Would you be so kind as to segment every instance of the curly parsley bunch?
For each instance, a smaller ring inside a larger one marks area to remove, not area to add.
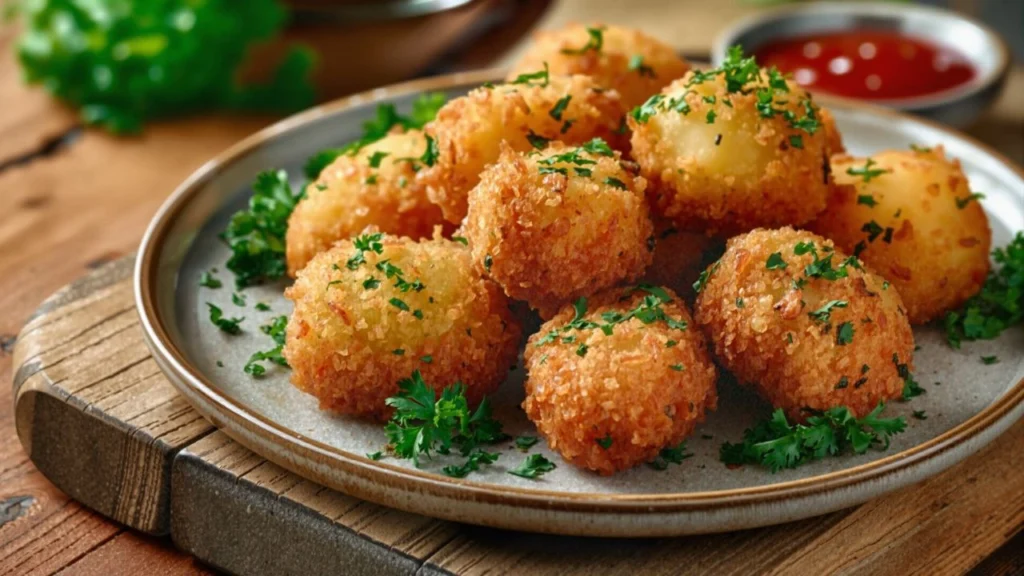
[[[96,0],[88,2],[73,0],[19,0],[13,9],[24,21],[24,31],[17,48],[26,82],[42,85],[52,95],[80,109],[84,122],[99,125],[117,133],[138,131],[145,120],[211,108],[294,111],[313,103],[314,91],[307,77],[313,63],[312,53],[296,47],[288,54],[267,84],[241,86],[235,74],[253,44],[274,37],[286,22],[287,12],[276,0]]]

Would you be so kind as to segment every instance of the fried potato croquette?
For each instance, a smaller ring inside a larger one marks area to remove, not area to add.
[[[543,69],[546,63],[552,75],[567,75],[580,74],[593,77],[600,86],[617,90],[628,108],[639,105],[674,79],[681,77],[690,69],[689,64],[677,55],[672,47],[637,30],[618,26],[594,24],[587,26],[580,24],[571,24],[561,29],[536,33],[531,46],[515,66],[507,79],[511,81],[522,74]]]
[[[294,277],[315,255],[327,249],[336,241],[351,238],[369,226],[374,226],[382,232],[417,239],[431,236],[435,226],[444,223],[440,209],[428,200],[424,186],[416,181],[416,170],[423,164],[419,159],[426,150],[427,142],[422,132],[412,129],[404,133],[393,133],[363,148],[356,155],[342,155],[323,170],[318,179],[307,187],[305,198],[298,203],[289,220],[286,238],[286,253],[289,274]]]
[[[655,459],[663,448],[678,446],[716,405],[716,368],[710,360],[702,334],[692,324],[690,315],[680,298],[669,290],[655,287],[618,289],[602,292],[587,303],[582,300],[562,310],[531,337],[523,354],[528,375],[525,385],[527,395],[522,407],[552,448],[573,464],[607,475]]]
[[[743,383],[751,383],[773,406],[783,409],[791,419],[804,420],[804,409],[823,410],[845,404],[858,418],[867,414],[880,402],[900,397],[913,365],[914,338],[897,289],[832,246],[832,242],[811,233],[785,228],[777,230],[758,230],[730,239],[723,257],[707,271],[695,308],[696,320],[712,343],[719,364]]]
[[[542,71],[542,78],[475,89],[464,97],[453,99],[438,112],[436,119],[424,129],[436,140],[438,154],[435,165],[421,174],[430,199],[440,206],[449,221],[458,223],[466,216],[468,193],[477,183],[484,168],[498,159],[503,141],[516,151],[525,152],[553,139],[571,144],[581,144],[599,136],[617,150],[626,144],[624,117],[627,109],[616,91],[603,89],[591,78],[584,76],[556,77]]]
[[[579,148],[552,142],[544,151],[522,154],[505,145],[500,160],[482,173],[480,183],[470,192],[468,213],[463,229],[478,269],[500,284],[509,297],[525,301],[544,317],[550,317],[563,305],[576,299],[639,276],[651,261],[652,226],[643,192],[645,181],[626,169],[617,152],[612,151],[603,141],[596,139]]]
[[[925,323],[959,307],[982,288],[988,273],[991,233],[985,212],[970,188],[958,161],[946,159],[940,146],[930,150],[896,150],[879,152],[868,158],[837,156],[832,158],[833,182],[827,210],[807,228],[833,240],[841,249],[858,254],[865,264],[890,281],[899,290],[912,325]]]
[[[700,233],[680,231],[671,223],[662,219],[654,219],[654,227],[656,242],[652,262],[641,280],[645,283],[667,287],[688,300],[694,296],[693,285],[707,265],[706,255],[717,251],[720,256],[723,242]]]
[[[757,228],[805,224],[826,207],[827,181],[829,137],[822,128],[820,110],[805,90],[774,72],[759,71],[751,59],[744,68],[713,72],[690,72],[634,111],[630,118],[632,156],[640,164],[642,174],[650,183],[648,190],[653,212],[672,221],[683,230],[733,234]]]
[[[510,365],[516,362],[521,332],[509,309],[507,300],[496,284],[480,277],[471,264],[469,250],[461,244],[438,237],[420,242],[378,234],[367,234],[341,242],[312,259],[285,294],[295,305],[288,327],[283,354],[292,368],[292,384],[319,399],[321,409],[384,420],[390,412],[384,401],[398,392],[397,382],[419,369],[426,381],[439,388],[458,382],[465,384],[467,398],[473,403],[495,390],[506,377]]]

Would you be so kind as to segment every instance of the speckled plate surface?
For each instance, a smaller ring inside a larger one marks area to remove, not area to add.
[[[240,308],[231,303],[230,275],[223,267],[230,252],[217,237],[232,213],[246,204],[254,175],[267,168],[284,168],[298,177],[303,160],[318,150],[356,139],[379,102],[394,102],[401,110],[422,91],[441,90],[454,97],[497,75],[489,71],[413,82],[375,91],[316,108],[279,123],[243,141],[201,168],[168,199],[153,221],[143,241],[136,271],[136,296],[147,339],[159,364],[194,407],[222,430],[257,453],[305,477],[365,499],[425,515],[504,528],[565,534],[638,537],[714,532],[773,524],[839,510],[929,477],[973,453],[1009,427],[1024,411],[1024,330],[1014,328],[995,341],[965,343],[961,351],[948,348],[938,326],[917,329],[916,376],[928,393],[907,403],[891,403],[886,414],[907,416],[908,430],[895,438],[889,450],[827,459],[774,474],[753,466],[729,470],[717,458],[720,443],[740,440],[743,430],[771,410],[750,392],[722,385],[719,407],[687,442],[695,457],[661,472],[642,466],[607,478],[567,465],[541,443],[534,448],[560,465],[537,481],[508,474],[525,456],[508,444],[496,464],[461,481],[437,473],[446,460],[426,461],[420,469],[394,458],[373,462],[363,455],[380,450],[386,442],[382,426],[319,411],[315,400],[290,386],[287,371],[273,368],[259,381],[241,371],[252,351],[269,348],[269,339],[254,329],[274,316],[291,312],[281,284],[246,289],[248,306]],[[975,190],[983,190],[996,246],[1005,245],[1016,231],[1024,228],[1024,173],[983,145],[939,126],[881,110],[838,103],[831,106],[850,153],[942,143],[950,155],[960,158]],[[523,373],[517,369],[495,397],[496,414],[511,435],[536,432],[521,410]],[[228,337],[209,323],[206,301],[219,305],[229,316],[245,316],[246,333]],[[215,291],[197,286],[202,271],[218,267],[226,287]],[[983,365],[980,356],[999,356],[999,364]],[[910,418],[912,410],[927,411],[927,421]],[[269,303],[271,312],[255,311],[255,302]]]

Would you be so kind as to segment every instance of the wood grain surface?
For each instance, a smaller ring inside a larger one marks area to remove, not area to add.
[[[167,193],[205,160],[274,119],[245,117],[202,117],[152,125],[141,138],[116,138],[79,127],[77,118],[38,89],[24,88],[11,53],[12,28],[0,28],[0,217],[0,378],[10,383],[15,337],[44,298],[81,275],[133,251],[148,220]],[[780,566],[791,573],[799,566],[841,567],[865,573],[888,562],[908,573],[934,573],[932,559],[948,562],[939,571],[959,572],[969,565],[986,574],[1023,574],[1021,526],[1020,459],[1024,434],[1019,424],[982,454],[923,485],[866,506],[879,506],[872,517],[864,507],[819,519],[801,532],[800,524],[777,528],[801,543],[780,552],[769,544],[757,545],[769,529],[697,539],[632,543],[632,558],[663,559],[662,572],[675,573],[722,565],[697,554],[699,547],[737,557],[734,570],[785,560]],[[51,483],[30,461],[15,432],[12,388],[0,385],[0,574],[77,574],[202,574],[208,570],[170,547],[168,540],[144,537],[85,508]],[[733,2],[564,0],[546,14],[541,25],[549,28],[571,20],[609,20],[641,27],[689,52],[703,52],[720,25],[752,6]],[[479,571],[532,567],[545,570],[575,542],[453,526],[460,535],[419,544],[418,559],[433,551],[424,569]],[[1024,69],[1015,68],[1001,100],[970,132],[1022,164],[1024,159]],[[340,505],[319,490],[290,488],[282,503],[331,500],[324,509]],[[609,560],[600,544],[591,541],[581,554],[602,558],[601,569],[617,566],[631,569],[631,560]],[[273,491],[291,481],[272,474],[254,489]],[[873,539],[866,528],[882,524],[888,529]],[[850,559],[840,565],[828,551],[843,551]],[[1003,467],[998,461],[1009,457],[1017,469]],[[996,553],[977,564],[1001,542],[1006,542]],[[137,518],[158,516],[138,509]],[[989,521],[1005,531],[986,530]],[[263,467],[258,479],[273,470]],[[943,522],[952,522],[947,537]]]

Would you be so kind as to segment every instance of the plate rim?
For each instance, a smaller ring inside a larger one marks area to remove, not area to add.
[[[384,487],[406,482],[411,489],[429,488],[435,497],[457,500],[469,497],[475,502],[574,512],[628,512],[643,514],[721,510],[754,503],[763,504],[810,496],[868,482],[914,468],[956,448],[1003,423],[1004,430],[1022,415],[1018,409],[1024,400],[1024,378],[1017,382],[992,404],[960,424],[921,444],[864,464],[806,478],[749,487],[711,491],[650,494],[635,493],[567,492],[509,486],[453,478],[378,461],[302,436],[257,413],[227,395],[190,362],[170,336],[156,305],[160,256],[165,239],[179,213],[206,183],[267,140],[355,106],[426,91],[441,90],[502,79],[503,69],[486,69],[414,80],[383,87],[324,103],[279,121],[252,134],[206,162],[182,182],[162,204],[147,227],[139,247],[133,278],[135,302],[145,341],[170,381],[203,416],[212,421],[228,418],[248,432],[255,433],[288,451],[296,450],[304,457],[320,464],[329,459],[331,468]],[[996,150],[968,135],[927,119],[865,103],[817,96],[818,101],[901,120],[920,123],[971,144],[1024,180],[1024,170]],[[292,459],[266,454],[226,425],[217,427],[262,456],[275,461]],[[190,397],[194,394],[209,406],[220,408],[208,414]]]

